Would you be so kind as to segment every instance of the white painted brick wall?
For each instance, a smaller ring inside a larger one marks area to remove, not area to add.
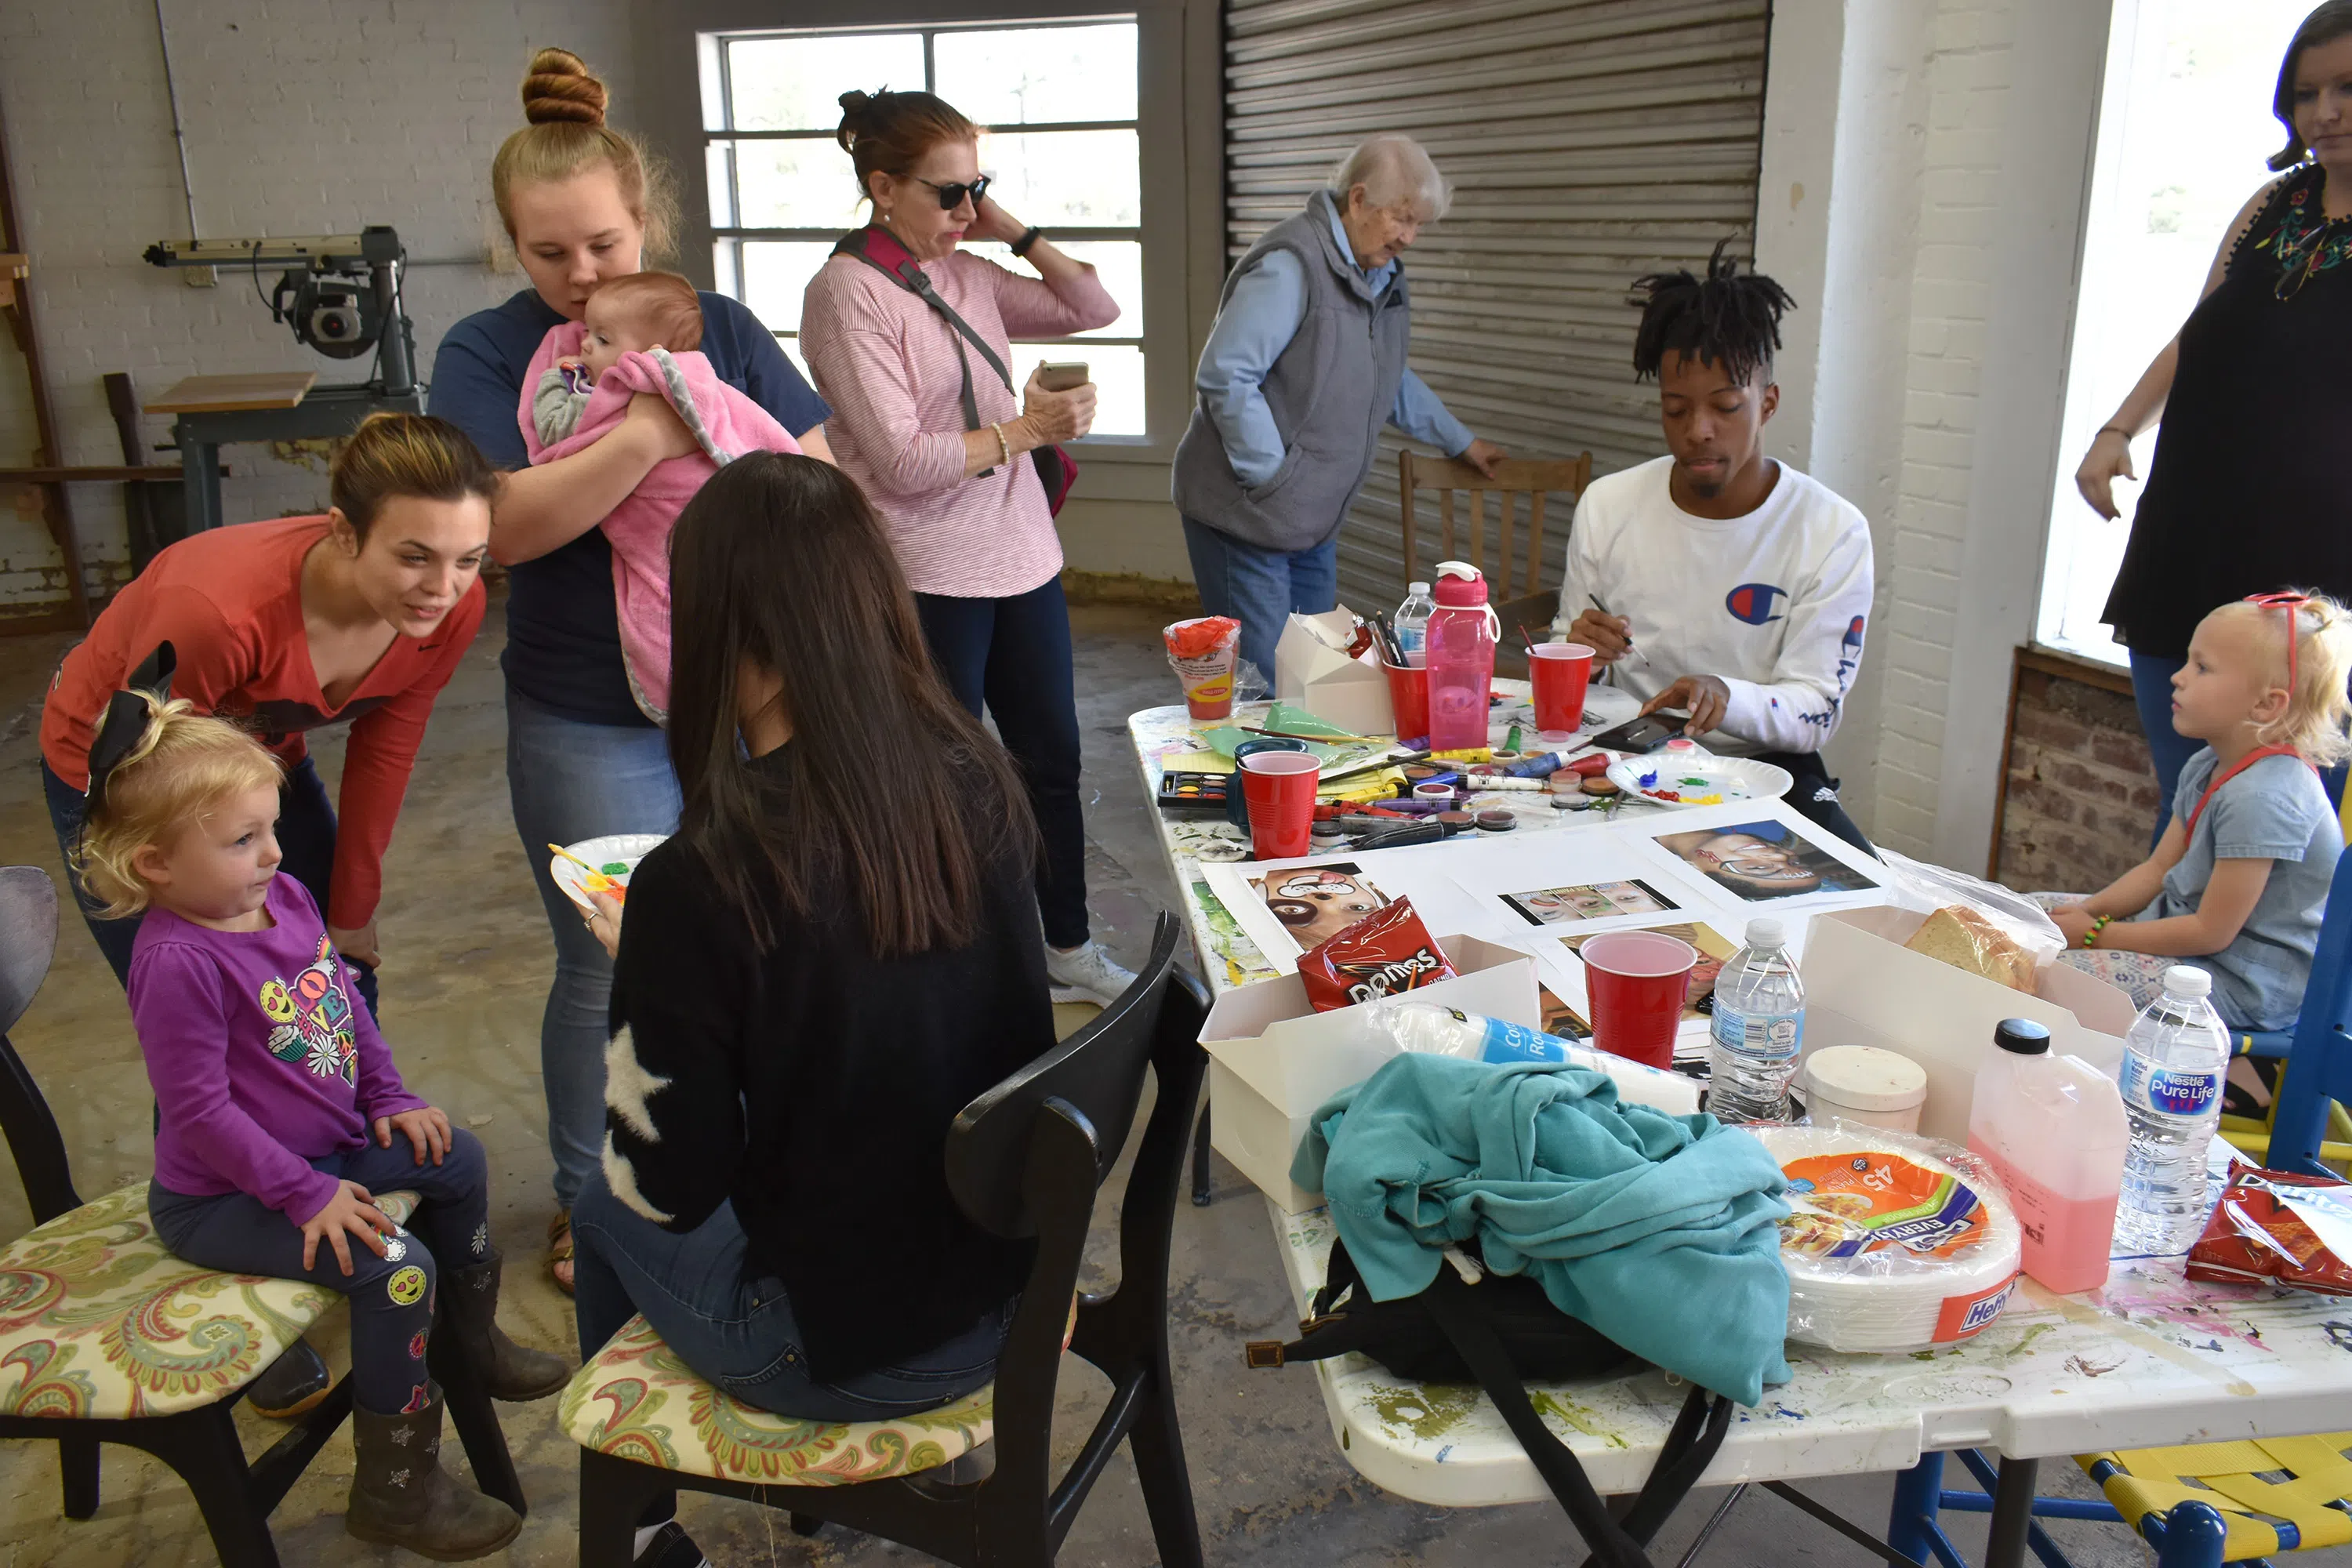
[[[628,0],[163,0],[201,231],[207,237],[351,232],[370,222],[394,225],[415,258],[486,257],[497,230],[487,171],[498,143],[521,122],[518,84],[533,48],[559,44],[589,58],[614,89],[615,121],[626,124],[633,82]],[[187,374],[314,368],[327,384],[363,379],[366,361],[329,362],[298,344],[255,298],[250,278],[231,273],[205,290],[138,259],[150,241],[188,234],[152,0],[15,0],[0,7],[0,90],[53,400],[69,463],[116,464],[121,452],[99,378],[126,369],[148,395]],[[61,565],[31,490],[0,486],[0,614],[64,602]],[[478,265],[414,268],[404,288],[425,374],[448,325],[521,287],[520,275]],[[262,446],[228,447],[224,512],[234,521],[323,506],[324,472],[276,460]],[[92,589],[110,591],[128,572],[120,486],[72,486],[71,500]],[[20,359],[0,347],[0,465],[28,461],[36,440]],[[168,439],[168,417],[146,418],[149,442]]]
[[[1927,855],[1935,844],[1957,619],[1974,465],[1984,326],[1991,302],[1993,196],[2000,175],[2001,129],[2008,111],[2012,7],[2028,0],[1939,0],[1927,61],[1928,90],[1912,274],[1899,478],[1889,550],[1879,562],[1880,578],[1893,589],[1872,647],[1885,665],[1874,826],[1878,839],[1908,854]]]

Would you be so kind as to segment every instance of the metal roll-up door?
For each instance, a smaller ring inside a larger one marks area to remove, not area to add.
[[[1230,264],[1272,224],[1295,213],[1350,145],[1374,132],[1397,131],[1419,139],[1456,188],[1449,216],[1426,230],[1405,261],[1413,293],[1412,364],[1459,418],[1519,457],[1562,458],[1590,448],[1599,475],[1660,453],[1654,391],[1633,384],[1629,361],[1636,315],[1624,302],[1633,279],[1664,267],[1696,266],[1727,235],[1741,257],[1753,251],[1769,0],[1228,0],[1225,16],[1226,210]],[[1358,610],[1392,604],[1403,589],[1394,431],[1339,535],[1340,596]],[[1549,521],[1546,584],[1557,584],[1566,518]],[[1436,537],[1424,509],[1419,576],[1435,561]]]

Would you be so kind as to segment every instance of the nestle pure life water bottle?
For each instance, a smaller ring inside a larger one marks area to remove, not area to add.
[[[2162,994],[2140,1013],[2128,1032],[2120,1083],[2130,1133],[2115,1235],[2116,1251],[2128,1256],[2180,1253],[2195,1242],[2207,1218],[2207,1152],[2221,1114],[2222,1085],[2230,1057],[2230,1035],[2207,1000],[2212,981],[2209,972],[2178,964],[2165,971]]]
[[[1723,1123],[1788,1121],[1790,1087],[1801,1050],[1805,1003],[1802,983],[1786,949],[1784,922],[1774,917],[1759,917],[1748,921],[1746,944],[1722,970],[1713,992],[1712,1044],[1708,1110]]]

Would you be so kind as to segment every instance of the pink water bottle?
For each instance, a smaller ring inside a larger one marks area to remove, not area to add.
[[[1477,568],[1461,562],[1438,563],[1434,595],[1436,608],[1428,621],[1426,663],[1432,749],[1441,751],[1486,746],[1489,741],[1488,710],[1499,623],[1488,603],[1486,584]]]

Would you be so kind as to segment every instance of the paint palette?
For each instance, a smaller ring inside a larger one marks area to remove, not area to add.
[[[644,856],[667,839],[665,835],[613,835],[583,841],[566,847],[567,854],[577,858],[576,861],[562,855],[551,856],[551,871],[559,888],[585,911],[593,911],[592,891],[610,891],[625,900],[627,882]]]
[[[1226,773],[1181,771],[1163,772],[1156,798],[1160,810],[1177,816],[1223,816],[1227,809],[1232,775]]]
[[[1750,758],[1718,756],[1703,752],[1670,753],[1662,752],[1626,758],[1609,766],[1606,776],[1626,795],[1649,804],[1674,806],[1699,806],[1781,796],[1794,784],[1788,770]]]

